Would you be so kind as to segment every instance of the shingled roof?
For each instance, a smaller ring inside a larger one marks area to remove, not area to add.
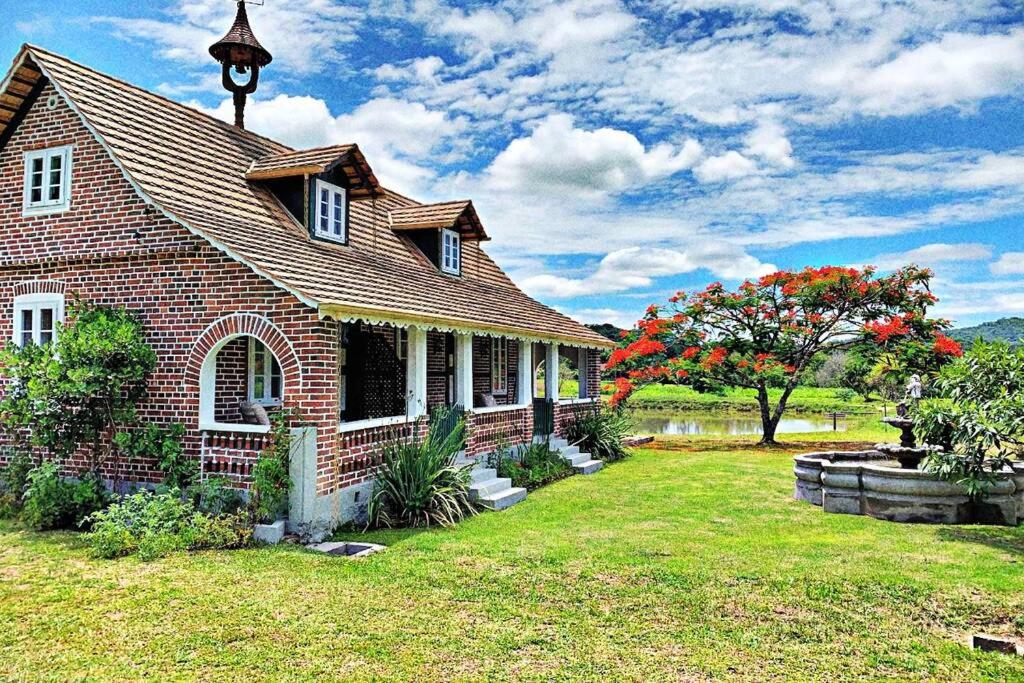
[[[404,231],[442,228],[456,230],[465,237],[484,240],[490,239],[487,235],[471,201],[464,200],[460,201],[408,206],[392,210],[389,214],[392,229],[400,232]]]
[[[39,78],[48,78],[107,150],[139,193],[169,217],[327,316],[343,320],[365,319],[548,340],[592,347],[610,347],[606,338],[521,292],[474,240],[463,246],[463,277],[452,277],[438,272],[407,239],[389,228],[388,214],[422,205],[383,188],[379,196],[351,201],[348,246],[314,241],[261,183],[246,179],[254,170],[299,160],[305,153],[231,125],[40,48],[25,45],[1,87],[0,98],[34,85]]]

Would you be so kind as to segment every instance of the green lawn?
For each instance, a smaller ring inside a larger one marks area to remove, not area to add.
[[[655,384],[643,387],[629,398],[628,403],[631,407],[642,409],[668,409],[682,411],[702,410],[707,409],[737,411],[757,411],[756,392],[750,389],[727,389],[722,395],[696,392],[688,386]],[[838,411],[852,413],[875,413],[882,410],[882,403],[878,400],[866,402],[859,395],[851,399],[845,398],[840,390],[814,387],[797,387],[788,403],[787,413]],[[781,394],[781,390],[774,389],[769,391],[773,404]]]
[[[945,681],[1024,680],[1024,658],[975,653],[963,645],[969,633],[982,631],[1024,636],[1024,529],[895,525],[862,517],[825,515],[820,509],[792,500],[791,451],[756,451],[743,441],[664,441],[592,477],[573,477],[541,490],[507,512],[483,514],[451,530],[367,534],[390,548],[361,562],[320,556],[296,547],[175,556],[152,563],[92,560],[75,534],[32,534],[0,526],[0,679],[195,679],[238,680],[331,678],[429,680],[773,680],[931,679]],[[803,449],[817,448],[816,437],[795,437]]]

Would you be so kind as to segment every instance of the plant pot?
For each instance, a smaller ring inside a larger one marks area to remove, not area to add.
[[[255,541],[271,545],[277,544],[283,539],[285,532],[285,520],[279,520],[271,524],[255,524],[253,531],[253,538]]]

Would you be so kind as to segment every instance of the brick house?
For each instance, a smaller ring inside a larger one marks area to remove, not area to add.
[[[611,345],[595,332],[525,295],[483,251],[488,235],[470,200],[426,205],[383,188],[356,144],[297,151],[36,47],[24,46],[0,86],[0,336],[20,344],[48,342],[74,297],[138,311],[159,359],[142,415],[160,423],[182,422],[187,428],[186,445],[207,471],[233,475],[241,487],[268,428],[244,423],[238,405],[243,401],[295,408],[310,426],[294,432],[305,441],[292,475],[298,479],[292,505],[304,522],[335,522],[350,517],[372,476],[372,455],[384,438],[422,428],[432,408],[443,405],[465,408],[469,432],[467,457],[491,452],[499,440],[524,441],[545,428],[535,416],[553,414],[556,434],[573,411],[598,400],[600,350]],[[548,372],[538,385],[538,368],[557,366],[563,357],[578,371],[578,394],[559,396],[559,372]],[[121,477],[139,483],[160,481],[153,462],[132,462]]]

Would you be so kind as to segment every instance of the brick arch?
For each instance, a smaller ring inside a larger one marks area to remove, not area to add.
[[[213,422],[213,406],[215,387],[215,374],[216,354],[229,342],[240,337],[249,336],[258,339],[272,352],[281,367],[285,397],[302,391],[302,367],[294,348],[285,334],[265,316],[249,313],[236,313],[221,318],[208,326],[199,336],[193,345],[186,363],[184,380],[187,386],[198,388],[200,403],[200,422]]]
[[[14,287],[14,296],[19,296],[31,294],[65,294],[67,285],[63,281],[55,280],[32,280],[18,283]]]

